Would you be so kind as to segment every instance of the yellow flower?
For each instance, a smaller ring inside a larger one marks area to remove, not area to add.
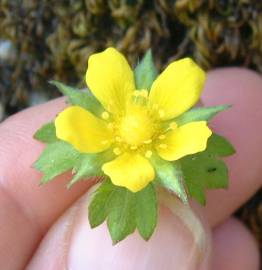
[[[73,106],[69,107],[59,114],[55,121],[57,137],[71,144],[79,151],[83,153],[99,153],[111,148],[116,157],[112,161],[105,163],[102,167],[103,172],[110,177],[111,181],[116,185],[125,187],[134,192],[141,190],[155,178],[155,172],[150,160],[151,156],[156,153],[164,160],[172,161],[177,160],[187,155],[196,153],[205,150],[207,141],[211,134],[211,130],[207,126],[205,121],[192,122],[179,127],[173,120],[193,106],[199,99],[205,80],[205,73],[189,57],[172,63],[163,71],[153,83],[151,89],[136,89],[133,72],[123,55],[113,48],[109,48],[102,52],[92,55],[89,59],[86,80],[89,89],[102,105],[105,110],[99,118],[79,106]]]

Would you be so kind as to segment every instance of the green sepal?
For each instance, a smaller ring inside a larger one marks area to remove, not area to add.
[[[41,184],[45,184],[51,180],[55,177],[73,168],[77,159],[79,158],[80,153],[74,149],[71,145],[67,143],[62,141],[58,141],[47,145],[43,152],[33,166],[44,174],[41,180]]]
[[[98,176],[102,176],[104,175],[101,168],[103,164],[113,159],[114,156],[112,151],[111,150],[96,154],[81,154],[77,160],[76,161],[73,170],[74,175],[72,179],[68,185],[68,187],[70,187],[74,184],[80,180],[87,177]]]
[[[192,155],[187,156],[181,159],[180,161],[182,168],[186,185],[189,193],[191,197],[195,198],[198,202],[204,205],[206,201],[205,195],[205,191],[208,189],[227,188],[229,183],[228,178],[228,169],[224,161],[219,158],[230,155],[234,153],[235,151],[233,147],[226,139],[221,136],[216,134],[212,134],[208,141],[207,147],[205,151]]]
[[[89,205],[89,218],[90,226],[93,228],[107,220],[107,224],[113,243],[116,244],[130,234],[137,228],[141,236],[146,240],[148,240],[154,231],[157,221],[157,199],[154,185],[151,183],[141,191],[134,193],[125,188],[116,186],[109,180],[104,180],[94,193],[90,204]]]
[[[97,116],[101,116],[101,115],[104,110],[102,106],[98,101],[92,94],[87,91],[82,91],[78,89],[68,86],[60,82],[54,80],[49,82],[54,85],[55,85],[62,94],[68,97],[68,100],[71,105],[77,105],[84,108],[90,112]]]
[[[151,159],[157,175],[157,178],[161,185],[166,189],[173,192],[174,193],[179,197],[184,204],[188,204],[188,196],[186,191],[185,186],[184,178],[182,169],[178,161],[174,162],[165,161],[156,155]]]
[[[208,121],[212,119],[215,115],[231,107],[230,105],[220,105],[222,106],[207,107],[195,108],[188,111],[171,121],[175,121],[178,126],[180,126],[191,122],[200,121]]]
[[[151,49],[149,49],[146,53],[142,60],[136,67],[134,71],[136,87],[139,91],[139,89],[143,89],[150,90],[151,86],[153,82],[156,78],[158,74],[157,70],[153,61],[153,59]]]
[[[56,131],[55,127],[54,122],[50,122],[46,124],[45,124],[39,129],[36,132],[33,137],[35,139],[44,143],[52,143],[58,141],[58,138],[56,136]]]

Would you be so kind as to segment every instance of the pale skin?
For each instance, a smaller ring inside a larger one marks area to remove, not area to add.
[[[127,240],[116,247],[112,247],[105,226],[95,230],[88,229],[86,206],[86,193],[93,183],[89,181],[83,181],[67,191],[66,184],[70,178],[70,174],[63,175],[45,186],[38,186],[41,174],[30,167],[37,158],[44,146],[40,143],[32,139],[33,133],[44,123],[54,118],[56,114],[65,108],[64,99],[59,99],[21,112],[9,118],[0,125],[0,238],[0,261],[5,270],[24,269],[50,270],[65,269],[81,270],[88,269],[182,269],[186,262],[187,250],[182,246],[187,238],[187,232],[177,225],[177,219],[165,209],[161,209],[156,235],[147,243],[140,239],[138,235],[133,235]],[[252,196],[262,186],[262,111],[261,107],[262,93],[262,78],[253,72],[242,69],[221,69],[209,73],[207,82],[202,97],[202,101],[205,106],[210,106],[224,104],[232,104],[233,108],[217,116],[212,122],[211,127],[217,132],[227,137],[234,145],[237,150],[237,154],[227,159],[230,172],[230,188],[226,191],[222,190],[208,191],[206,207],[201,209],[205,222],[212,229],[213,251],[212,264],[209,270],[259,270],[259,255],[257,245],[253,237],[243,224],[231,216],[233,212]]]

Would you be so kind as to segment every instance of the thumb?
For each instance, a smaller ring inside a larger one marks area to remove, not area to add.
[[[32,270],[51,270],[64,269],[77,270],[96,269],[129,270],[133,269],[144,270],[148,269],[153,270],[165,269],[194,270],[208,270],[207,265],[199,267],[199,255],[197,250],[193,249],[194,245],[194,240],[191,234],[178,217],[174,216],[167,208],[161,208],[159,215],[157,228],[149,241],[145,241],[136,233],[135,233],[113,247],[106,224],[104,224],[92,230],[89,225],[87,211],[87,206],[89,195],[85,195],[68,210],[53,226],[44,238],[38,249],[32,259],[27,269]]]

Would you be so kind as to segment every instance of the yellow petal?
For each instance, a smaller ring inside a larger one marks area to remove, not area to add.
[[[55,120],[56,134],[58,138],[67,142],[73,145],[78,151],[86,153],[94,153],[103,151],[107,149],[110,145],[112,135],[105,122],[96,117],[86,110],[81,107],[77,106],[71,106],[59,114]]]
[[[198,100],[201,94],[204,85],[205,79],[205,73],[192,59],[188,58],[183,59],[179,60],[172,63],[164,70],[154,82],[151,89],[149,99],[151,106],[156,109],[158,114],[159,118],[163,120],[167,120],[175,117],[183,113],[193,106]]]
[[[154,170],[152,166],[148,160],[142,156],[138,154],[125,153],[112,161],[104,164],[102,168],[105,174],[109,176],[114,185],[125,187],[133,192],[137,192],[147,186],[147,184],[153,180],[155,176]]]
[[[128,97],[130,97],[135,89],[134,75],[128,63],[123,55],[113,48],[109,48],[105,50],[105,51],[91,55],[88,62],[88,67],[86,75],[86,80],[87,84],[91,91],[101,103],[105,109],[112,113],[118,113],[124,110]]]
[[[208,127],[206,121],[200,121],[196,122],[192,122],[179,127],[172,131],[167,134],[165,139],[161,141],[162,142],[156,146],[159,155],[164,159],[170,161],[177,160],[187,155],[193,154],[199,152],[204,151],[206,148],[208,138],[211,136],[212,132]]]

